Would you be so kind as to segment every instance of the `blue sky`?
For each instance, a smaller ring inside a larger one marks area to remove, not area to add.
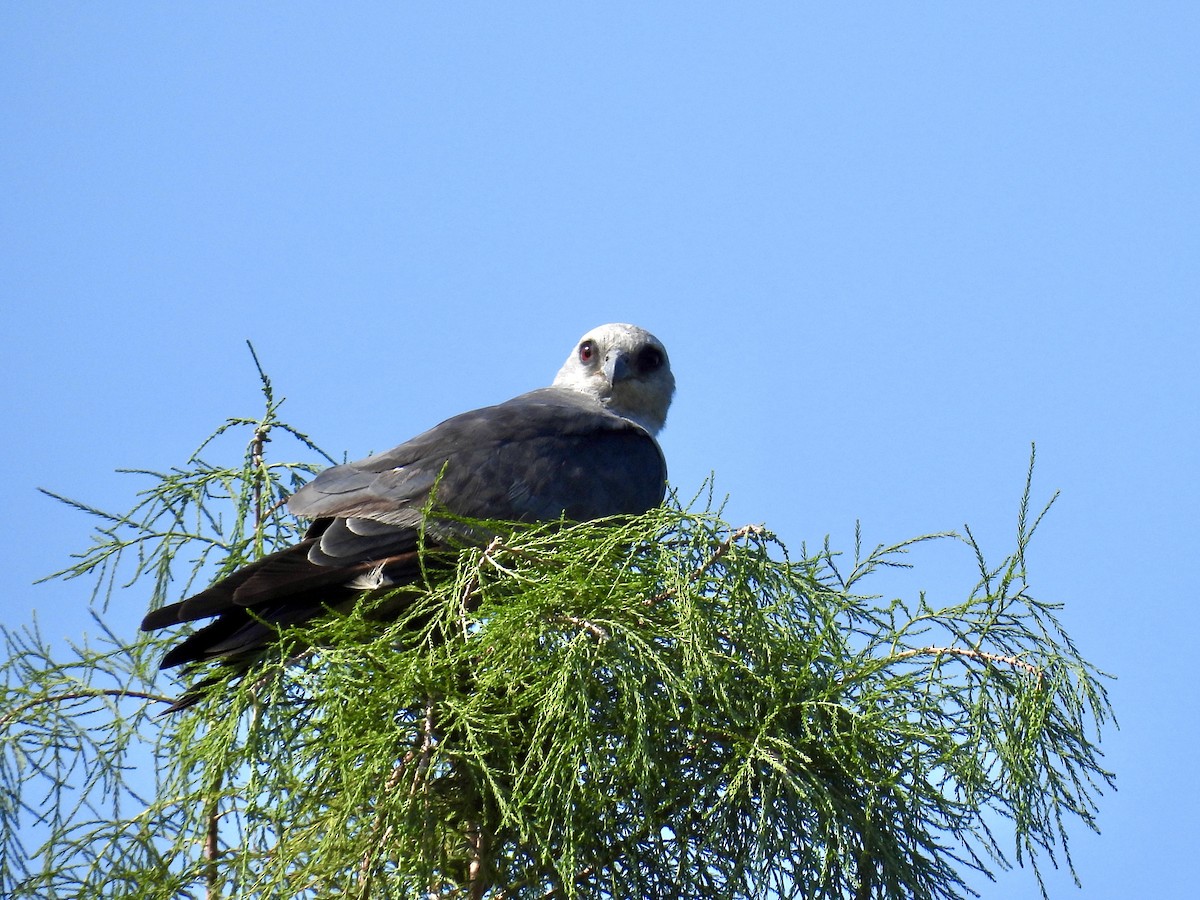
[[[1197,826],[1195,646],[1200,618],[1195,599],[1200,311],[1200,7],[1190,3],[996,4],[341,4],[6,4],[0,8],[0,304],[4,501],[10,528],[0,612],[10,626],[38,611],[46,633],[63,638],[88,630],[79,584],[30,586],[86,543],[90,523],[36,493],[39,485],[119,511],[140,484],[113,469],[177,465],[226,416],[258,413],[257,382],[243,341],[252,339],[294,422],[339,456],[384,449],[452,414],[548,383],[579,334],[604,321],[632,321],[654,331],[669,347],[680,389],[663,440],[675,486],[688,495],[713,471],[735,523],[764,521],[787,542],[851,543],[857,519],[869,544],[969,524],[996,557],[1010,550],[1029,445],[1038,442],[1035,499],[1063,491],[1030,553],[1033,593],[1067,603],[1062,618],[1088,658],[1120,677],[1110,688],[1122,728],[1103,737],[1120,789],[1103,800],[1100,838],[1077,828],[1073,848],[1087,898],[1190,895]],[[914,570],[875,584],[880,593],[954,598],[970,586],[970,561],[948,546],[921,551]],[[1020,871],[977,886],[985,898],[1036,895],[1032,875]],[[146,598],[121,596],[112,621],[132,632]],[[1052,896],[1079,896],[1065,875],[1049,879]]]

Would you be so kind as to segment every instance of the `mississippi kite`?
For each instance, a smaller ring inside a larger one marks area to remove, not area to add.
[[[665,495],[666,463],[655,436],[664,424],[675,386],[664,344],[649,333],[629,324],[608,324],[590,331],[577,343],[551,385],[497,405],[458,415],[385,453],[325,470],[288,500],[290,513],[314,520],[302,541],[250,564],[188,599],[151,611],[141,623],[145,631],[216,616],[169,651],[161,662],[163,668],[216,659],[244,668],[277,636],[279,627],[304,622],[325,610],[351,603],[365,591],[403,586],[419,578],[418,544],[423,526],[436,542],[438,522],[422,522],[431,497],[455,517],[532,522],[565,518],[582,521],[614,515],[641,513],[662,503]]]

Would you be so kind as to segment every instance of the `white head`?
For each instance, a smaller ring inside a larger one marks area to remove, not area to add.
[[[606,324],[591,330],[580,339],[555,378],[553,386],[577,390],[595,397],[611,411],[640,425],[654,435],[663,427],[675,388],[675,384],[664,345],[649,332],[629,324]]]

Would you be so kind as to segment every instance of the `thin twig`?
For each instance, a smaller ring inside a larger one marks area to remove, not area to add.
[[[481,562],[486,562],[499,572],[510,578],[530,583],[536,583],[536,580],[523,575],[514,569],[505,566],[499,562],[495,551],[502,549],[508,554],[520,557],[531,558],[531,555],[527,549],[506,544],[500,535],[496,535],[483,552]]]
[[[469,638],[470,632],[470,624],[467,618],[467,613],[470,608],[470,599],[477,591],[479,587],[479,581],[478,568],[464,586],[459,598],[459,619],[464,639]],[[507,573],[507,570],[494,561],[493,554],[505,544],[501,535],[495,535],[482,552],[481,563],[485,561],[490,563],[497,568]]]
[[[436,741],[434,733],[434,709],[433,700],[430,696],[426,701],[425,712],[422,723],[421,742],[418,758],[418,763],[410,790],[410,795],[416,792],[418,785],[423,784],[427,792],[428,786],[428,780],[426,776],[431,763],[431,757]]]
[[[727,554],[736,542],[751,535],[760,536],[765,533],[765,527],[757,524],[749,524],[737,529],[718,545],[708,559],[694,570],[689,577],[690,582],[696,581],[723,557]],[[643,600],[643,606],[651,606],[670,598],[675,594],[674,588],[669,588],[652,597]]]
[[[1014,656],[997,654],[969,648],[928,646],[928,647],[910,649],[894,655],[892,660],[901,660],[924,655],[951,655],[980,660],[990,663],[1000,663],[1022,669],[1037,676],[1040,682],[1043,675],[1042,669],[1026,661]]]
[[[263,481],[261,477],[264,461],[264,447],[269,438],[270,425],[262,422],[255,430],[251,445],[251,464],[253,471],[253,491],[255,515],[255,531],[260,532],[264,521],[263,501]]]
[[[125,689],[97,689],[84,691],[75,691],[38,698],[22,704],[0,717],[0,728],[4,728],[26,711],[44,704],[60,703],[78,699],[88,699],[101,696],[140,699],[162,703],[173,704],[175,699],[161,695]]]
[[[584,629],[592,633],[596,638],[602,642],[607,642],[610,638],[609,633],[602,627],[585,619],[581,619],[571,615],[565,615],[561,617],[562,621]]]

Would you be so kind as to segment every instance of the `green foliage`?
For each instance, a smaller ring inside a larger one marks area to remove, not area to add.
[[[1,894],[7,897],[112,896],[589,898],[668,897],[943,898],[969,893],[965,878],[1009,863],[1069,862],[1066,828],[1077,820],[1094,829],[1095,801],[1112,776],[1099,765],[1098,733],[1111,715],[1099,673],[1079,655],[1047,604],[1028,595],[1024,554],[1041,515],[1030,518],[1027,484],[1014,553],[990,565],[971,535],[933,535],[856,554],[848,565],[828,548],[793,559],[776,536],[758,525],[733,529],[715,514],[669,506],[634,519],[525,528],[489,525],[499,538],[449,559],[429,559],[427,582],[399,621],[383,627],[364,609],[323,618],[292,641],[240,682],[221,681],[193,710],[156,716],[169,702],[153,672],[165,640],[105,634],[102,647],[76,647],[71,663],[54,662],[34,627],[4,632],[8,645],[0,734]],[[275,504],[310,466],[267,462],[262,451],[273,430],[311,442],[282,423],[264,375],[265,416],[227,422],[252,432],[242,465],[224,468],[199,462],[158,475],[130,514],[115,516],[74,504],[102,520],[91,549],[60,576],[92,576],[101,592],[151,583],[159,601],[183,593],[205,567],[224,573],[296,534]],[[936,539],[976,555],[980,579],[959,603],[887,601],[863,593],[863,580],[904,561],[913,544]]]

